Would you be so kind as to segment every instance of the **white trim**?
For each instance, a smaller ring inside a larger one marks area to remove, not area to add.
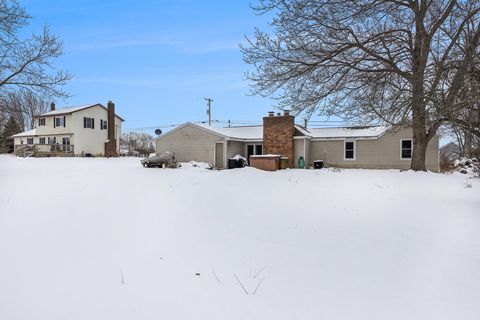
[[[257,155],[256,151],[256,147],[257,145],[261,145],[262,147],[262,156],[264,153],[264,147],[263,142],[259,143],[253,143],[245,142],[244,151],[245,157],[247,160],[248,162],[248,146],[251,145],[253,146],[253,152],[252,156]]]
[[[413,155],[413,139],[411,138],[401,138],[400,141],[400,160],[410,160],[411,162]],[[402,157],[402,142],[405,141],[411,141],[411,156],[410,158],[406,158]]]
[[[304,168],[302,169],[307,169],[307,165],[306,154],[306,139],[304,139],[304,152],[303,156],[304,162]]]
[[[223,140],[219,140],[214,143],[214,165],[218,170],[217,162],[216,164],[217,159],[216,156],[217,144],[223,143],[224,155],[223,157],[224,159],[223,169],[226,169],[226,165],[225,160],[226,156],[225,155],[225,141]]]
[[[315,141],[328,141],[337,140],[335,141],[344,140],[377,140],[381,137],[380,136],[378,137],[340,137],[322,138],[313,138],[310,140]]]
[[[76,106],[60,108],[55,110],[51,110],[41,114],[33,117],[35,119],[41,118],[52,117],[67,115],[87,109],[98,106],[103,108],[104,109],[108,112],[108,108],[101,104],[102,103],[97,103],[95,104],[88,105],[82,106]],[[115,117],[121,120],[121,122],[125,122],[125,120],[121,117],[115,113]],[[59,111],[52,114],[47,114],[52,112],[53,111]]]
[[[344,145],[343,154],[343,160],[346,161],[356,161],[356,148],[357,150],[356,144],[356,140],[354,139],[344,139],[343,147]],[[346,143],[348,142],[352,142],[353,144],[353,158],[346,158]]]
[[[222,138],[227,138],[229,137],[219,134],[219,133],[212,130],[210,130],[202,126],[200,126],[194,123],[188,122],[178,126],[164,134],[161,135],[154,140],[158,140],[161,139],[171,134],[184,128],[188,126],[191,126],[197,128],[201,130],[215,135]]]
[[[225,139],[223,142],[224,147],[223,156],[224,160],[223,158],[224,166],[223,164],[223,169],[228,169],[227,151],[228,140],[229,139]]]

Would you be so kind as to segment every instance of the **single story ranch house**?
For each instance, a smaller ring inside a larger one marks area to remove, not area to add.
[[[35,128],[12,136],[14,140],[14,151],[16,155],[24,156],[116,156],[119,152],[119,140],[123,119],[115,114],[115,106],[113,102],[109,101],[106,107],[99,103],[88,105],[62,108],[56,109],[55,104],[51,103],[51,111],[35,116]]]
[[[413,145],[412,138],[413,134],[411,128],[389,128],[385,126],[348,127],[340,128],[305,128],[294,123],[294,117],[287,112],[282,115],[270,112],[268,116],[263,118],[263,125],[218,128],[203,124],[191,123],[183,124],[164,134],[159,136],[156,141],[156,153],[160,154],[166,151],[175,152],[176,159],[183,162],[190,161],[208,162],[220,169],[226,168],[230,158],[238,154],[248,159],[252,156],[271,154],[280,155],[287,158],[289,167],[311,167],[315,160],[322,160],[327,165],[346,168],[392,169],[410,169]],[[436,135],[430,142],[427,149],[426,161],[427,169],[435,172],[439,172],[439,139]]]

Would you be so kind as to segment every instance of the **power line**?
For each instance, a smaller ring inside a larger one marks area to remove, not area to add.
[[[232,125],[242,125],[249,126],[247,125],[253,126],[263,124],[259,121],[251,120],[229,120],[211,119],[211,117],[208,121],[204,120],[200,121],[195,121],[192,123],[200,123],[207,124],[211,125],[212,123]],[[337,127],[340,125],[348,126],[352,123],[341,121],[335,121],[309,121],[308,123],[309,127]],[[130,128],[126,131],[142,131],[160,129],[176,127],[181,125],[185,123],[176,123],[174,124],[165,124],[153,126],[149,126],[134,128]],[[304,124],[300,122],[295,122],[300,125]]]

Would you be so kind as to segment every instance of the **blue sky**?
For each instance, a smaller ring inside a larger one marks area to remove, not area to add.
[[[207,119],[205,97],[213,97],[213,118],[223,120],[248,120],[259,121],[271,109],[274,102],[265,98],[250,96],[248,84],[243,77],[249,66],[243,63],[238,44],[244,41],[244,35],[252,35],[255,26],[266,28],[268,17],[255,15],[248,1],[189,0],[161,1],[67,1],[53,0],[45,1],[25,0],[21,2],[33,17],[29,30],[38,31],[45,22],[64,42],[65,55],[55,62],[56,66],[69,70],[75,75],[66,88],[73,96],[64,102],[57,102],[61,106],[100,102],[105,103],[111,99],[116,103],[117,112],[126,119],[125,129],[130,129],[203,120]]]

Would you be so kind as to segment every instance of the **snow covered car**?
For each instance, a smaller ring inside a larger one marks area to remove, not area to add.
[[[175,153],[168,152],[164,152],[164,153],[157,155],[151,156],[147,158],[141,160],[141,164],[145,167],[161,167],[165,165],[169,167],[175,167],[177,166],[177,162],[175,158]]]

